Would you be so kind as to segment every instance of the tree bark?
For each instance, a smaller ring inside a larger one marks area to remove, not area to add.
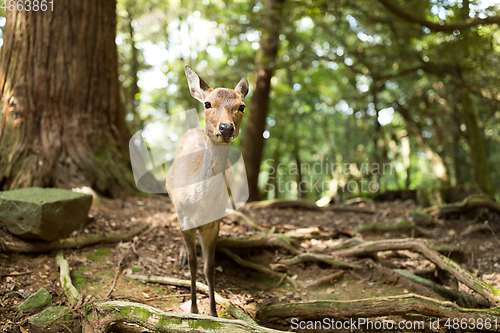
[[[100,194],[115,197],[127,195],[135,191],[128,151],[128,141],[130,137],[125,120],[119,92],[117,48],[115,44],[116,30],[116,0],[100,0],[79,1],[61,0],[53,5],[53,11],[7,11],[7,19],[3,37],[4,41],[0,64],[0,86],[2,97],[0,108],[0,189],[12,189],[31,186],[70,188],[83,185],[90,186]]]
[[[271,78],[273,77],[275,68],[275,60],[277,55],[279,43],[280,24],[279,23],[282,18],[283,9],[285,0],[266,0],[265,5],[266,13],[261,31],[262,33],[261,46],[257,58],[257,71],[254,77],[253,93],[248,114],[247,122],[247,126],[243,143],[243,156],[245,163],[248,178],[249,194],[249,201],[256,201],[260,199],[258,184],[258,180],[264,145],[263,133],[265,129],[266,122],[269,106],[269,95],[271,91]]]

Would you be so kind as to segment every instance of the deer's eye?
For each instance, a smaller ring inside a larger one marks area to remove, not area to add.
[[[238,110],[241,112],[244,112],[245,108],[245,105],[240,105]]]
[[[206,109],[210,109],[212,107],[210,102],[205,102],[204,105]]]

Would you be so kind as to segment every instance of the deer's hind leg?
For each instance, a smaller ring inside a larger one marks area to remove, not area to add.
[[[196,294],[197,295],[196,287],[197,273],[197,267],[196,244],[196,229],[190,229],[185,231],[182,231],[182,235],[187,253],[188,257],[188,261],[190,270],[191,280],[191,313],[198,313]]]
[[[210,310],[210,315],[216,317],[217,315],[214,294],[215,265],[214,263],[215,251],[217,243],[220,226],[220,219],[211,223],[204,225],[200,227],[201,241],[201,246],[203,251],[204,267],[204,272],[209,290]]]

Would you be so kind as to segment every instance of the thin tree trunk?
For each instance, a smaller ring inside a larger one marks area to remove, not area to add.
[[[494,194],[488,162],[482,134],[477,122],[476,116],[474,110],[474,105],[468,91],[464,88],[461,95],[462,107],[462,112],[467,129],[467,133],[466,137],[469,143],[473,169],[474,179],[477,186],[488,195],[493,197]]]
[[[133,130],[139,130],[143,128],[143,123],[137,112],[137,107],[139,103],[137,96],[140,92],[138,84],[139,61],[138,59],[139,51],[136,46],[135,35],[135,30],[133,26],[133,19],[134,21],[133,12],[133,3],[130,1],[128,1],[126,10],[128,15],[127,26],[128,31],[130,35],[129,41],[131,54],[130,69],[129,73],[132,78],[132,82],[130,88],[130,94],[127,100],[130,104],[130,110],[134,117],[134,119],[132,122],[132,126]]]
[[[418,144],[423,150],[429,160],[432,164],[433,169],[434,173],[439,181],[441,186],[449,186],[449,181],[448,174],[446,165],[444,161],[440,155],[434,151],[430,146],[424,139],[422,135],[422,131],[419,125],[414,122],[411,118],[409,110],[404,107],[400,105],[398,110],[405,120],[408,129],[413,133]]]
[[[307,184],[304,180],[303,172],[302,167],[302,163],[300,157],[300,149],[299,140],[297,139],[295,143],[293,153],[297,167],[297,177],[296,181],[297,181],[298,198],[305,199],[307,196]]]
[[[0,64],[0,86],[2,97],[0,108],[0,189],[10,189],[29,186],[46,186],[67,187],[89,185],[101,194],[117,197],[129,194],[134,190],[128,150],[129,133],[125,121],[119,91],[117,50],[115,43],[116,29],[115,0],[91,0],[81,1],[59,0],[53,7],[53,11],[7,11],[7,20],[3,36],[4,42]]]
[[[243,142],[243,157],[245,162],[249,188],[249,201],[254,201],[259,200],[260,196],[258,186],[258,180],[264,145],[263,133],[265,129],[266,122],[269,106],[269,95],[271,91],[271,78],[273,77],[275,68],[275,60],[277,55],[279,43],[280,24],[279,23],[282,19],[283,7],[285,0],[265,0],[265,6],[266,12],[261,30],[262,34],[261,45],[257,59],[257,71],[253,80],[254,84],[253,93],[247,118],[247,125],[245,135]]]
[[[481,129],[479,128],[475,110],[475,106],[467,88],[469,86],[467,80],[460,74],[462,81],[462,88],[460,91],[461,113],[466,126],[466,138],[469,145],[472,163],[474,180],[479,189],[489,196],[493,197],[495,193],[492,184],[490,171],[483,137]],[[463,38],[462,42],[463,50],[466,56],[470,56],[470,46],[469,42],[474,38],[470,30],[463,33]],[[465,20],[470,17],[470,0],[464,0],[462,9],[459,13],[459,17]]]

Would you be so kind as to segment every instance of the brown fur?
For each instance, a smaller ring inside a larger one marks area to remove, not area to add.
[[[207,166],[207,161],[205,154],[206,150],[213,146],[229,145],[232,140],[238,136],[243,114],[239,109],[248,91],[248,81],[243,78],[235,89],[222,88],[212,89],[190,68],[186,65],[186,74],[193,97],[203,103],[210,102],[211,108],[205,109],[205,129],[191,129],[182,136],[177,156],[187,155],[187,157],[176,159],[170,168],[167,177],[167,182],[171,188],[180,189],[174,198],[168,191],[177,209],[179,204],[189,205],[190,202],[195,202],[203,198],[203,191],[197,192],[182,190],[186,185],[195,183],[203,173],[211,172],[210,165]],[[214,259],[220,224],[220,219],[195,228],[182,231],[182,235],[186,250],[191,274],[191,313],[198,313],[196,301],[196,278],[197,274],[196,239],[196,232],[199,232],[204,262],[204,271],[209,289],[210,307],[210,316],[217,316],[214,295]],[[231,137],[224,137],[218,129],[221,124],[234,126],[234,131]]]

